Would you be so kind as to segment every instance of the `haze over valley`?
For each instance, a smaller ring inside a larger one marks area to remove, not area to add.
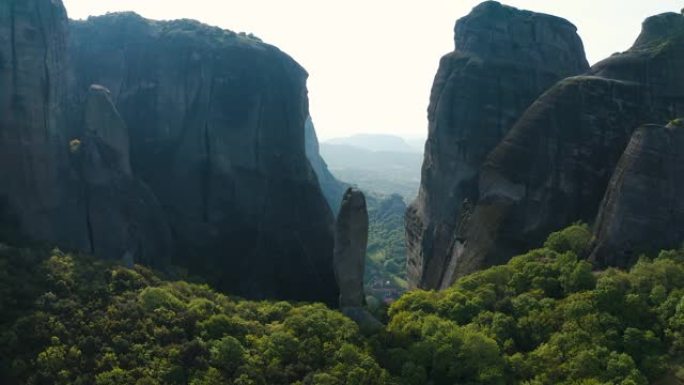
[[[308,0],[248,2],[205,0],[187,3],[152,0],[0,0],[0,385],[342,385],[561,384],[684,385],[684,11],[676,1],[618,2],[516,0],[409,3],[352,1],[333,5]]]

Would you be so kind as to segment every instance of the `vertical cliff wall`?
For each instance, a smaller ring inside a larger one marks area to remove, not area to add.
[[[52,241],[61,240],[72,246],[86,245],[85,216],[79,207],[78,198],[71,189],[73,180],[69,168],[67,141],[61,130],[64,122],[63,102],[67,93],[66,73],[67,69],[66,47],[67,25],[66,13],[60,2],[41,0],[7,0],[0,3],[0,229],[4,236],[25,240],[34,238]],[[77,236],[71,231],[76,228],[80,230]]]
[[[518,121],[501,143],[491,152],[480,171],[478,200],[458,233],[458,243],[450,257],[453,263],[447,273],[453,278],[493,264],[502,263],[515,254],[539,245],[547,234],[577,221],[594,222],[611,177],[636,127],[649,122],[667,122],[681,114],[684,106],[684,78],[680,69],[684,67],[684,15],[671,13],[652,17],[644,22],[642,33],[632,48],[597,64],[583,76],[568,78],[558,83],[536,101]],[[666,203],[642,195],[643,204],[657,206]]]
[[[154,22],[132,14],[115,14],[70,24],[59,0],[9,0],[0,2],[0,242],[40,242],[128,263],[138,262],[164,269],[173,263],[203,277],[227,292],[255,298],[278,298],[323,301],[334,305],[339,297],[333,270],[333,219],[305,153],[304,134],[308,108],[305,71],[287,55],[257,39],[190,21]]]
[[[408,252],[408,275],[411,286],[430,289],[440,287],[449,278],[445,278],[454,248],[458,245],[458,230],[463,218],[478,198],[478,180],[481,166],[489,153],[502,139],[522,114],[538,96],[560,79],[581,73],[588,69],[582,43],[573,25],[564,19],[508,7],[493,1],[487,1],[474,8],[472,12],[458,21],[455,28],[455,51],[443,57],[433,87],[428,112],[429,130],[419,195],[407,211],[406,224]]]
[[[83,91],[89,84],[101,84],[111,90],[112,97],[129,129],[131,146],[131,168],[150,188],[162,206],[172,232],[175,264],[187,267],[193,273],[207,277],[225,291],[254,298],[288,298],[336,303],[337,293],[332,264],[333,218],[305,152],[305,123],[308,116],[307,73],[296,62],[276,48],[251,37],[185,20],[166,22],[151,21],[129,12],[93,18],[82,22],[71,22],[71,50],[78,88]]]

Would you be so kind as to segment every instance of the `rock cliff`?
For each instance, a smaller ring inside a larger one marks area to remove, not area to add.
[[[67,226],[83,226],[83,215],[75,215],[77,203],[70,198],[67,141],[59,130],[64,118],[61,102],[66,97],[67,89],[66,79],[67,63],[65,53],[67,30],[66,12],[60,2],[38,0],[12,1],[0,1],[0,214],[0,231],[11,236],[24,239],[32,237],[48,240],[64,239],[63,228]],[[82,240],[69,237],[70,244],[78,244]]]
[[[455,237],[457,241],[449,255],[450,262],[443,285],[447,285],[457,277],[490,265],[504,262],[513,255],[541,244],[545,235],[579,220],[593,223],[612,174],[635,128],[646,122],[666,122],[682,113],[684,97],[684,78],[679,68],[684,68],[684,42],[682,32],[684,15],[666,14],[648,19],[644,24],[643,32],[631,49],[597,64],[582,76],[568,78],[556,84],[530,107],[496,148],[489,154],[480,171],[477,201],[461,219],[461,226]],[[651,200],[645,195],[644,202]]]
[[[474,8],[472,12],[458,21],[455,28],[455,51],[442,58],[433,86],[428,112],[429,130],[419,195],[407,211],[406,226],[408,253],[408,275],[411,286],[430,289],[441,287],[456,242],[460,219],[478,197],[478,177],[485,158],[507,133],[525,110],[547,89],[560,79],[585,72],[588,68],[582,43],[573,25],[566,20],[552,16],[519,10],[490,0]]]
[[[595,228],[595,245],[591,258],[598,266],[629,266],[642,253],[656,253],[661,250],[678,248],[684,239],[684,178],[684,123],[679,119],[666,126],[656,125],[645,125],[636,130],[631,139],[614,172],[601,206]]]
[[[36,241],[95,254],[100,257],[142,263],[164,268],[172,263],[204,277],[230,293],[256,298],[280,298],[337,303],[338,293],[333,270],[333,218],[305,154],[304,131],[308,108],[305,71],[289,56],[249,35],[238,34],[187,20],[164,22],[150,21],[133,14],[114,14],[69,24],[60,0],[10,0],[0,2],[0,211],[0,239],[15,243]]]
[[[332,265],[333,217],[305,154],[305,122],[308,116],[307,73],[289,56],[249,35],[239,34],[187,20],[161,22],[148,20],[131,13],[121,13],[71,23],[71,51],[78,88],[83,89],[90,84],[101,84],[111,90],[112,97],[129,129],[131,146],[131,166],[134,173],[148,185],[164,209],[173,237],[175,263],[209,279],[223,290],[253,298],[283,298],[337,302],[337,292]]]
[[[90,87],[84,109],[83,130],[70,144],[71,164],[79,178],[79,186],[85,213],[89,247],[87,249],[79,248],[99,257],[107,259],[141,263],[163,269],[169,264],[172,251],[171,244],[171,234],[163,211],[155,196],[146,185],[132,175],[129,158],[128,129],[111,100],[109,91],[102,86],[94,85]]]

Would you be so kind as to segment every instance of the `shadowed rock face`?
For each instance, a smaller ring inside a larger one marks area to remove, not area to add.
[[[140,181],[131,174],[129,159],[128,129],[111,101],[109,91],[101,86],[91,86],[85,103],[84,120],[84,129],[79,138],[80,143],[71,145],[71,161],[73,168],[79,176],[83,204],[86,216],[89,246],[87,251],[99,257],[114,260],[132,261],[161,268],[168,265],[171,252],[170,231],[163,212],[154,194]]]
[[[599,265],[620,266],[628,266],[642,253],[653,253],[665,249],[671,249],[679,247],[684,239],[684,175],[684,124],[679,120],[667,126],[645,125],[636,130],[631,139],[614,172],[601,206],[595,229],[595,246],[591,259]]]
[[[83,227],[83,216],[75,214],[77,203],[70,198],[69,186],[65,182],[70,177],[68,168],[67,143],[59,129],[63,119],[61,102],[66,96],[66,63],[65,50],[67,26],[65,10],[60,2],[41,0],[5,0],[0,3],[0,214],[0,231],[16,229],[13,235],[18,237],[51,240],[65,239],[64,227]],[[69,238],[69,244],[81,244],[82,239]]]
[[[546,234],[579,220],[593,223],[610,178],[632,135],[632,130],[645,122],[665,122],[680,114],[684,105],[684,80],[680,68],[684,68],[684,42],[682,32],[684,15],[666,14],[647,19],[642,33],[632,49],[622,54],[617,54],[593,67],[587,75],[565,79],[554,86],[533,104],[489,156],[480,171],[478,203],[461,220],[462,226],[457,235],[458,240],[451,255],[447,284],[457,277],[481,268],[507,261],[511,256],[541,244]],[[651,201],[645,195],[642,202]]]
[[[30,0],[26,1],[6,1],[0,4],[0,141],[0,219],[0,239],[15,243],[38,242],[86,252],[108,259],[119,260],[123,258],[159,267],[164,265],[163,258],[169,254],[168,231],[160,208],[151,192],[131,175],[128,156],[129,146],[126,127],[112,103],[105,88],[91,87],[77,117],[67,118],[68,112],[76,111],[69,103],[66,39],[68,19],[60,1]]]
[[[340,289],[340,307],[362,307],[365,303],[365,299],[363,283],[366,252],[368,236],[369,223],[365,197],[362,191],[351,188],[348,188],[343,197],[336,223],[334,258],[336,278]]]
[[[286,54],[253,38],[188,21],[153,22],[132,14],[116,14],[71,24],[70,45],[66,41],[68,22],[64,8],[59,0],[9,0],[0,2],[0,228],[0,240],[15,243],[38,241],[125,262],[140,262],[162,268],[171,262],[187,267],[193,273],[202,274],[226,291],[254,298],[283,298],[337,303],[338,295],[332,264],[333,220],[304,151],[304,125],[308,112],[305,71]]]
[[[478,178],[482,164],[489,153],[502,139],[521,115],[538,96],[560,79],[581,73],[588,69],[582,44],[574,26],[564,19],[511,8],[489,0],[478,6],[467,16],[457,21],[455,29],[455,51],[442,58],[434,83],[428,112],[429,130],[419,195],[407,211],[406,224],[408,253],[408,275],[411,286],[429,289],[438,288],[446,281],[445,273],[451,261],[450,255],[458,240],[456,235],[463,215],[478,198]]]
[[[310,117],[306,120],[305,139],[306,154],[318,179],[322,191],[330,207],[334,213],[338,212],[341,202],[343,196],[347,187],[346,184],[336,179],[330,172],[326,163],[321,156],[319,145],[314,125]]]
[[[71,24],[71,50],[78,89],[85,90],[89,84],[101,84],[111,90],[111,96],[129,129],[131,169],[151,190],[163,208],[172,233],[175,263],[206,277],[223,290],[252,298],[285,298],[336,303],[338,295],[333,272],[333,218],[305,154],[304,128],[308,112],[306,73],[296,62],[276,48],[253,38],[186,20],[163,22],[146,20],[135,14],[125,13],[94,18]]]

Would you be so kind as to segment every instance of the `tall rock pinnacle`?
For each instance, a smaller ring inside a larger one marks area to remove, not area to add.
[[[337,281],[340,288],[340,307],[362,307],[365,303],[365,299],[363,283],[369,224],[365,195],[361,191],[350,187],[344,194],[336,222],[334,258],[335,270]]]

